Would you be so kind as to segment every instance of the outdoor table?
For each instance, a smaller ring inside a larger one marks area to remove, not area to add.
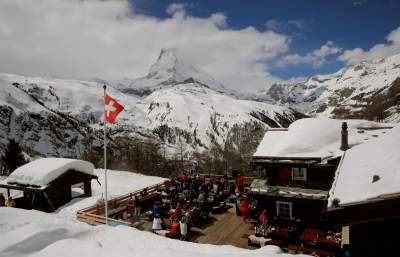
[[[321,244],[334,246],[338,246],[340,243],[340,241],[339,240],[331,239],[327,238],[326,236],[322,235],[320,230],[307,228],[308,229],[305,229],[301,235],[300,234],[299,240],[307,242],[312,242],[317,244]]]

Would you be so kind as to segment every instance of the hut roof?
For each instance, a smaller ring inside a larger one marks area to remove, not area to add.
[[[59,158],[42,158],[37,160],[30,162],[22,166],[17,169],[9,176],[5,182],[8,184],[15,184],[27,186],[32,187],[37,187],[42,188],[47,186],[54,180],[62,175],[66,172],[70,170],[75,170],[89,175],[94,176],[94,167],[92,163],[85,161],[73,159]]]
[[[336,176],[333,185],[329,194],[328,207],[334,207],[334,199],[338,199],[340,206],[352,205],[380,200],[395,197],[399,197],[400,191],[400,124],[398,126],[389,131],[384,135],[378,138],[370,140],[363,144],[346,151],[341,163],[336,172]]]
[[[342,122],[346,121],[348,125],[349,143],[350,147],[360,144],[383,133],[394,125],[362,120],[341,120],[325,118],[307,118],[298,120],[291,124],[287,130],[278,129],[271,129],[266,132],[253,157],[255,159],[259,159],[263,158],[268,159],[280,158],[295,159],[308,159],[319,158],[324,159],[338,157],[344,153],[340,150],[341,138],[341,128]]]
[[[267,180],[258,179],[254,179],[250,187],[251,194],[258,194],[270,196],[275,196],[291,198],[311,199],[312,200],[316,199],[319,200],[326,200],[328,196],[328,191],[319,189],[314,189],[304,188],[289,186],[275,186],[269,185]]]

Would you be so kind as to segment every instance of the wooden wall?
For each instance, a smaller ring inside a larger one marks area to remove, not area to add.
[[[364,257],[387,256],[399,256],[400,234],[399,236],[400,228],[400,219],[399,218],[395,219],[392,219],[355,225],[350,226],[350,241],[349,250],[352,257]]]
[[[52,182],[51,184],[45,191],[53,203],[55,208],[56,208],[72,200],[71,187],[72,185],[83,182],[84,186],[84,192],[85,192],[83,196],[88,197],[86,196],[91,196],[91,181],[94,177],[84,173],[72,170],[70,170]]]
[[[336,165],[314,165],[296,164],[292,165],[288,164],[278,164],[272,165],[265,165],[266,175],[271,184],[279,184],[284,183],[290,185],[297,186],[295,185],[304,186],[308,188],[312,188],[328,190],[330,189],[332,181],[333,181],[336,168]],[[301,168],[303,167],[307,168],[307,181],[296,181],[292,180],[286,181],[280,179],[280,173],[283,169],[287,169],[291,170],[292,167],[297,167]]]
[[[276,197],[270,197],[263,195],[253,195],[251,196],[258,200],[259,206],[262,208],[266,208],[269,218],[272,219],[277,216],[276,203],[277,201],[292,202],[292,213],[293,219],[298,219],[303,220],[305,224],[312,225],[320,226],[324,223],[321,219],[321,214],[325,207],[326,202],[322,200],[311,200],[290,198]]]

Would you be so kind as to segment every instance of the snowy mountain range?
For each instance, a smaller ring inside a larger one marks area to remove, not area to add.
[[[207,149],[212,144],[223,145],[230,135],[233,127],[252,126],[263,129],[270,127],[286,126],[303,115],[288,108],[250,100],[240,100],[231,94],[208,74],[180,61],[176,56],[174,50],[164,48],[155,64],[151,66],[148,76],[139,79],[114,81],[108,83],[108,93],[126,108],[120,115],[117,124],[111,126],[111,139],[122,136],[149,139],[165,145],[173,152],[178,143],[184,144],[187,151],[201,151]],[[1,73],[0,78],[0,149],[3,149],[8,140],[13,138],[19,142],[30,155],[38,155],[68,157],[79,157],[94,147],[102,146],[102,136],[103,84],[95,81],[69,80],[35,77],[28,77]]]
[[[179,145],[184,145],[185,151],[203,151],[214,145],[221,147],[238,134],[270,127],[285,127],[298,118],[304,117],[303,113],[312,116],[326,116],[338,118],[356,118],[389,121],[394,122],[400,121],[400,54],[372,62],[363,62],[357,65],[344,68],[333,74],[315,76],[302,83],[288,83],[276,84],[249,97],[244,98],[227,89],[208,74],[178,59],[173,49],[163,49],[146,76],[136,79],[126,79],[106,82],[102,80],[94,81],[71,80],[24,76],[0,73],[0,149],[3,150],[9,139],[14,138],[23,145],[25,150],[31,155],[79,157],[102,144],[102,137],[103,83],[108,84],[108,93],[126,108],[120,115],[117,124],[111,126],[110,140],[119,137],[133,137],[160,143],[172,153],[177,151]]]
[[[251,96],[250,99],[267,102],[273,104],[291,107],[303,113],[313,116],[326,116],[336,118],[357,118],[378,120],[395,122],[400,121],[400,53],[389,57],[369,62],[362,62],[356,65],[344,68],[335,73],[327,75],[317,75],[312,77],[306,81],[299,83],[288,83],[275,84],[268,88]]]

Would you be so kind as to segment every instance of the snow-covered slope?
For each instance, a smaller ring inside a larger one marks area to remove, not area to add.
[[[197,83],[189,83],[187,84],[181,84],[174,87],[157,90],[145,98],[145,108],[150,122],[148,126],[154,129],[164,126],[173,127],[177,127],[192,134],[192,140],[200,140],[202,144],[209,145],[213,139],[222,144],[232,126],[236,124],[251,123],[259,123],[264,125],[264,127],[278,127],[284,125],[285,121],[292,121],[296,119],[296,115],[292,111],[285,108],[264,103],[236,99],[203,86]]]
[[[389,57],[369,62],[363,62],[357,65],[344,68],[333,74],[313,76],[303,83],[276,84],[258,93],[253,99],[256,99],[285,106],[289,106],[309,115],[326,116],[342,118],[353,118],[384,119],[388,121],[400,121],[400,104],[398,99],[394,98],[400,91],[400,81],[394,83],[395,79],[400,77],[400,53]],[[385,102],[383,105],[381,98]]]
[[[172,151],[181,140],[188,150],[196,149],[200,151],[207,149],[211,142],[221,144],[225,141],[232,127],[250,124],[263,128],[287,126],[301,115],[285,107],[277,107],[269,104],[252,101],[240,100],[224,91],[222,86],[205,73],[201,72],[177,59],[173,50],[163,50],[147,77],[135,80],[130,84],[116,83],[112,82],[108,87],[107,92],[124,106],[125,110],[119,115],[117,125],[110,126],[113,138],[121,136],[147,138],[159,142],[165,142]],[[1,152],[9,138],[14,138],[23,145],[30,155],[38,155],[77,158],[92,148],[101,146],[102,128],[103,94],[102,83],[92,81],[66,80],[47,78],[36,78],[0,73],[0,147]],[[146,94],[136,94],[139,84],[148,90]]]

